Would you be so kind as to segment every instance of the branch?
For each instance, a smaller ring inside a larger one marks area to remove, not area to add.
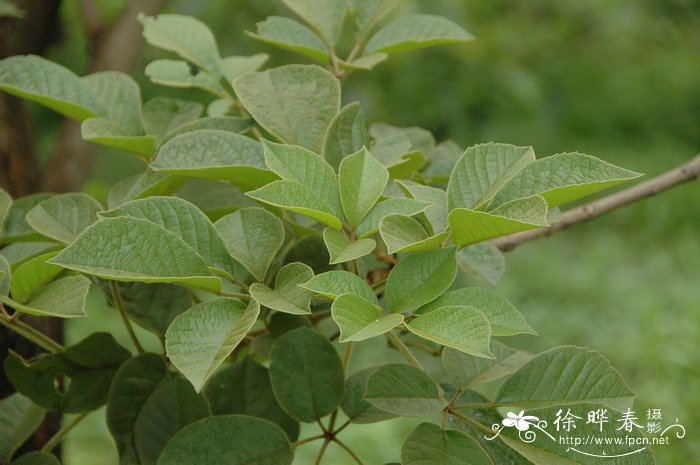
[[[696,179],[700,173],[700,155],[697,155],[687,163],[647,181],[565,212],[559,220],[545,228],[535,229],[497,238],[491,242],[502,251],[508,251],[525,242],[542,237],[546,237],[575,225],[587,222],[616,209],[638,201],[650,197],[679,185]]]

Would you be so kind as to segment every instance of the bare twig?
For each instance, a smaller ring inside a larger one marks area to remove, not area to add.
[[[565,212],[558,221],[545,228],[535,229],[514,234],[495,239],[491,242],[502,251],[508,251],[525,242],[550,235],[575,225],[589,221],[621,207],[655,195],[669,189],[697,178],[700,173],[700,154],[690,161],[674,169],[645,182]]]

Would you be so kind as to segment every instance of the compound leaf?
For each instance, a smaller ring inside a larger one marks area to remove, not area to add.
[[[65,243],[71,243],[84,230],[98,219],[97,213],[103,210],[102,206],[94,199],[86,194],[80,193],[68,193],[51,197],[42,201],[29,211],[26,216],[27,223],[35,230],[44,236]]]
[[[370,137],[366,127],[364,115],[361,105],[356,101],[342,108],[335,116],[331,122],[325,135],[322,153],[324,157],[332,167],[337,169],[342,159],[348,155],[353,154],[370,145]]]
[[[343,159],[340,164],[338,176],[340,191],[340,199],[346,216],[351,226],[357,226],[377,202],[385,188],[390,174],[383,165],[371,155],[367,149],[363,149]]]
[[[323,234],[324,240],[330,256],[330,264],[336,264],[351,261],[369,254],[376,248],[376,242],[372,239],[360,239],[354,242],[349,241],[343,232],[330,228],[325,228]]]
[[[40,316],[50,316],[68,318],[87,316],[85,312],[85,303],[90,286],[90,280],[83,276],[68,276],[49,283],[40,287],[32,292],[22,304],[0,294],[0,301],[20,312]]]
[[[257,33],[247,32],[247,35],[253,38],[277,47],[308,56],[317,61],[325,63],[329,60],[328,52],[322,39],[313,30],[293,19],[284,17],[270,16],[263,21],[256,23]]]
[[[330,299],[334,299],[343,294],[351,293],[360,296],[374,304],[378,304],[377,298],[371,287],[361,278],[353,273],[337,270],[333,270],[315,276],[307,282],[300,285],[305,288]]]
[[[319,31],[327,43],[334,44],[338,38],[344,21],[347,8],[346,2],[342,0],[282,0],[285,5],[314,28]]]
[[[355,342],[367,339],[386,333],[403,322],[403,315],[395,313],[382,317],[382,308],[368,301],[359,295],[349,293],[340,295],[332,304],[332,316],[340,329],[340,342]]]
[[[307,282],[314,277],[313,270],[308,266],[302,263],[294,262],[286,265],[281,268],[277,274],[275,280],[275,289],[273,290],[263,284],[255,283],[250,286],[250,294],[254,298],[262,305],[273,310],[290,314],[311,314],[310,305],[313,293],[299,285]]]
[[[443,17],[423,14],[411,14],[399,18],[382,27],[368,42],[364,52],[368,54],[380,52],[393,53],[437,45],[461,43],[474,39],[472,35],[453,22]]]
[[[431,377],[423,370],[406,364],[389,364],[380,367],[370,375],[367,381],[366,390],[364,398],[371,404],[384,411],[395,415],[409,417],[419,417],[428,416],[439,413],[445,406],[446,402],[442,399],[439,387]]]
[[[491,352],[495,358],[490,359],[471,355],[458,350],[447,347],[442,351],[442,363],[445,370],[455,385],[462,390],[481,384],[505,377],[518,369],[532,357],[523,352],[517,351],[497,341],[491,341]]]
[[[493,465],[493,461],[487,454],[477,440],[461,431],[453,430],[444,430],[432,423],[422,423],[415,428],[406,438],[402,446],[401,453],[402,465]]]
[[[430,237],[423,227],[416,219],[403,215],[390,215],[383,218],[380,223],[380,234],[382,238],[387,246],[387,252],[391,254],[403,252],[417,252],[435,249],[439,247],[449,234],[447,231],[431,236]]]

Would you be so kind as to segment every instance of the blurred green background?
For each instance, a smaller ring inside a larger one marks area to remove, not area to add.
[[[479,39],[464,46],[436,48],[395,57],[372,72],[352,76],[345,84],[345,101],[361,100],[369,120],[431,129],[439,140],[450,138],[465,147],[480,142],[494,141],[533,146],[539,157],[563,151],[581,151],[653,177],[700,152],[700,1],[685,0],[402,0],[399,10],[441,14],[464,26]],[[687,437],[656,449],[658,464],[700,464],[700,421],[695,415],[700,406],[700,189],[697,182],[615,212],[606,217],[545,240],[529,243],[508,254],[508,270],[498,289],[521,310],[541,336],[511,339],[514,345],[535,352],[566,343],[599,349],[617,367],[638,397],[636,409],[641,418],[647,408],[663,408],[666,423],[677,419],[687,427]],[[268,52],[274,55],[270,65],[305,59],[272,50],[242,34],[270,13],[288,14],[275,0],[191,1],[173,1],[167,10],[197,16],[216,32],[222,55]],[[65,465],[116,465],[116,455],[99,413],[93,415],[71,434],[65,449]],[[370,465],[398,459],[399,441],[412,425],[394,421],[348,431],[348,441],[359,445],[357,451]],[[62,5],[63,41],[47,55],[80,73],[86,72],[87,42],[78,21],[78,4],[71,0]],[[112,151],[99,158],[86,190],[103,196],[116,179],[140,170],[139,163]],[[97,326],[122,334],[117,319],[96,296],[91,318],[69,323],[68,340],[75,341]],[[47,153],[60,119],[53,114],[33,106],[34,118],[42,122],[41,145]],[[145,81],[141,65],[133,75],[143,84],[145,98],[160,94],[206,100],[204,93],[159,88]],[[107,21],[121,9],[122,1],[97,1]],[[326,463],[344,464],[348,458],[331,446]],[[359,367],[373,358],[372,347],[360,352],[354,366]],[[142,65],[160,54],[146,47]],[[302,447],[298,464],[308,464],[312,460]]]

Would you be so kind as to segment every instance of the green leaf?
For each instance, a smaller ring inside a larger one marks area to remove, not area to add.
[[[171,130],[162,136],[159,142],[161,147],[170,140],[179,135],[199,130],[217,130],[235,133],[242,133],[247,131],[253,125],[252,120],[238,117],[228,116],[208,116],[185,123]]]
[[[275,289],[273,290],[263,284],[255,283],[250,286],[250,295],[262,305],[273,310],[290,314],[302,315],[311,313],[310,304],[313,292],[299,286],[313,278],[314,274],[312,269],[303,263],[291,263],[282,267],[277,274],[275,280]]]
[[[343,69],[350,70],[370,70],[379,64],[385,61],[389,58],[389,55],[385,53],[377,53],[359,57],[349,62],[345,61],[340,61],[340,64]]]
[[[173,130],[184,124],[196,120],[202,113],[203,107],[200,103],[159,96],[147,101],[144,105],[142,111],[142,124],[144,129],[147,134],[161,135]]]
[[[595,465],[600,464],[602,460],[615,465],[652,465],[657,464],[652,447],[631,447],[627,441],[637,444],[642,444],[645,439],[642,431],[635,429],[630,433],[619,427],[619,423],[612,421],[603,424],[602,431],[598,424],[585,422],[588,412],[605,409],[605,405],[593,403],[587,403],[565,407],[563,414],[570,410],[572,414],[584,420],[577,420],[575,432],[570,437],[575,438],[604,438],[605,443],[604,450],[593,443],[587,446],[582,445],[577,448],[558,440],[552,441],[546,434],[538,434],[533,437],[533,442],[525,442],[519,437],[517,428],[507,428],[499,435],[499,439],[531,462],[544,465],[570,465],[574,464]],[[554,420],[560,407],[554,407],[546,409],[529,410],[526,415],[532,415],[542,419]],[[590,456],[582,455],[579,451],[586,453],[599,455],[603,452],[609,459],[602,459],[598,456]],[[635,449],[641,449],[641,451],[630,455]],[[613,412],[608,412],[609,417],[613,416]]]
[[[384,166],[371,155],[364,147],[358,152],[348,156],[341,161],[338,176],[340,191],[340,197],[344,212],[351,226],[357,226],[377,202],[383,192],[389,177],[389,174]]]
[[[93,117],[103,115],[105,110],[94,95],[89,85],[65,67],[35,55],[14,56],[0,60],[0,89],[12,95],[36,102],[60,113],[72,119],[80,121]]]
[[[402,260],[394,267],[389,275],[386,286],[386,302],[393,313],[406,313],[415,310],[419,307],[437,298],[451,285],[456,276],[455,248],[444,248],[413,254],[408,256]]]
[[[332,316],[340,329],[340,342],[357,342],[384,334],[403,322],[403,315],[394,313],[382,317],[382,308],[370,302],[356,294],[349,293],[340,295],[332,304]]]
[[[12,203],[12,199],[10,195],[0,187],[0,231],[2,231],[3,224],[6,217],[10,209]]]
[[[246,335],[257,319],[260,309],[258,303],[252,299],[247,307],[238,300],[221,298],[199,304],[176,317],[168,328],[164,339],[168,357],[181,373],[185,375],[199,393],[206,381]]]
[[[250,56],[230,56],[222,59],[222,71],[226,80],[230,82],[236,78],[246,73],[258,71],[270,58],[268,54],[264,53],[260,53]]]
[[[250,73],[236,78],[233,82],[234,90],[245,108],[261,126],[285,143],[299,145],[316,152],[320,151],[328,126],[340,107],[340,88],[338,80],[328,71],[316,65],[288,65],[260,72]],[[328,11],[328,5],[326,1],[319,10]]]
[[[11,267],[4,255],[0,252],[0,296],[6,295],[9,293],[11,286]]]
[[[226,92],[219,82],[219,78],[207,72],[192,66],[187,61],[166,59],[160,59],[152,62],[147,65],[145,69],[145,74],[153,83],[176,88],[198,88],[221,97],[226,97]]]
[[[357,37],[363,37],[369,29],[373,27],[376,22],[384,16],[396,6],[399,0],[349,0],[348,4],[357,28]]]
[[[347,7],[346,2],[342,0],[282,0],[285,5],[319,32],[328,44],[334,45],[339,36],[344,22]]]
[[[390,136],[399,134],[407,137],[411,144],[407,151],[417,151],[423,153],[426,157],[431,158],[435,150],[436,144],[435,138],[430,131],[419,127],[398,127],[383,123],[373,123],[370,128],[370,134],[376,139],[382,139]]]
[[[207,418],[192,424],[180,431],[167,445],[157,465],[211,464],[242,465],[257,464],[292,465],[294,452],[285,433],[277,426],[267,421],[247,416],[227,415]]]
[[[595,193],[599,191],[640,176],[642,175],[613,165],[591,156],[578,153],[562,153],[534,161],[521,170],[507,182],[503,186],[493,198],[489,204],[489,210],[498,207],[511,200],[536,195],[540,195],[545,198],[550,208],[552,208]]]
[[[176,197],[148,197],[148,198],[131,201],[115,209],[100,213],[103,218],[129,217],[146,220],[156,224],[175,234],[200,255],[208,265],[230,276],[236,276],[237,267],[228,250],[224,241],[215,227],[202,211],[187,201]]]
[[[595,351],[571,346],[564,346],[547,351],[534,357],[511,376],[501,388],[495,400],[500,404],[534,408],[590,402],[601,403],[614,409],[621,411],[631,407],[634,396],[617,371],[611,367],[609,361]]]
[[[510,336],[523,333],[530,334],[537,334],[527,323],[521,313],[503,296],[487,289],[471,287],[448,292],[442,295],[435,300],[420,308],[416,314],[427,314],[440,307],[456,305],[467,305],[475,308],[484,314],[490,323],[493,336]]]
[[[332,207],[323,199],[306,186],[298,182],[281,180],[275,181],[247,194],[251,198],[267,204],[305,215],[329,226],[339,230],[342,226],[341,220],[335,214]]]
[[[390,198],[376,204],[366,215],[356,228],[356,232],[361,238],[366,237],[379,231],[381,220],[388,216],[393,214],[410,216],[415,215],[425,210],[429,205],[429,203],[413,199],[399,198]]]
[[[11,292],[13,300],[20,303],[24,303],[33,292],[49,282],[64,270],[61,267],[47,263],[47,261],[57,255],[58,252],[51,252],[33,258],[19,266],[12,275],[10,280],[9,264],[7,270],[7,278],[9,281],[9,289]],[[8,292],[3,292],[2,286],[0,286],[0,294],[5,294]]]
[[[114,124],[127,134],[136,136],[144,134],[140,118],[141,108],[141,89],[135,80],[127,74],[114,71],[102,71],[82,77],[81,81],[85,82],[104,109],[100,115]]]
[[[300,286],[330,299],[335,299],[343,294],[350,293],[360,296],[374,304],[378,304],[377,298],[371,287],[360,277],[352,273],[345,271],[333,270],[315,276],[307,282],[299,285]]]
[[[255,202],[244,194],[240,189],[225,183],[201,179],[192,179],[175,193],[177,196],[186,200],[194,205],[198,208],[213,221],[215,221],[243,207],[254,207],[258,205]]]
[[[451,176],[456,167],[456,163],[465,152],[463,148],[451,140],[447,140],[438,144],[433,155],[430,160],[430,164],[422,173],[431,180],[431,183],[448,183]]]
[[[83,276],[68,276],[49,283],[33,291],[22,304],[0,294],[0,301],[20,312],[40,316],[52,316],[64,318],[87,316],[85,312],[85,303],[90,286],[90,280]]]
[[[241,362],[233,366],[229,366],[216,373],[209,381],[204,389],[204,393],[211,406],[213,415],[228,415],[235,414],[246,415],[270,421],[284,430],[291,441],[297,440],[299,433],[299,423],[291,418],[282,410],[274,396],[269,376],[268,369],[254,362],[252,358],[248,357]]]
[[[59,461],[52,455],[48,453],[38,452],[30,452],[23,455],[19,458],[11,463],[13,465],[60,465]]]
[[[26,214],[42,201],[51,197],[51,194],[45,193],[38,193],[22,197],[13,201],[8,210],[0,232],[0,244],[7,243],[41,240],[44,237],[39,234],[26,222]]]
[[[459,268],[472,278],[478,281],[484,282],[495,287],[498,283],[505,272],[506,266],[505,259],[499,249],[495,246],[488,242],[484,242],[461,249],[457,253],[456,258]]]
[[[100,220],[85,230],[75,241],[49,262],[60,266],[107,279],[129,282],[136,281],[156,283],[161,282],[179,283],[211,290],[220,290],[222,281],[212,275],[203,259],[177,235],[150,221],[129,217],[118,217]]]
[[[426,163],[427,161],[425,155],[418,151],[414,151],[403,155],[401,159],[387,166],[390,176],[395,179],[408,177],[415,173],[419,172]]]
[[[152,353],[147,353],[138,355],[123,363],[116,372],[109,390],[106,413],[106,422],[110,432],[116,443],[118,451],[122,459],[130,454],[137,455],[134,442],[134,427],[140,412],[150,396],[166,378],[167,370],[163,357]]]
[[[543,197],[536,195],[531,197],[513,200],[503,204],[489,212],[484,212],[459,208],[451,211],[449,215],[450,230],[454,244],[461,247],[470,245],[514,233],[548,226],[547,219],[547,203]]]
[[[184,427],[203,418],[210,416],[210,408],[203,396],[196,393],[187,381],[178,377],[160,384],[146,400],[140,410],[134,425],[134,444],[141,465],[155,465],[160,462],[159,457],[171,439]]]
[[[532,147],[519,147],[507,144],[488,143],[476,145],[468,148],[458,161],[451,172],[449,183],[447,188],[448,198],[448,206],[450,210],[457,208],[477,209],[489,201],[503,185],[509,179],[525,166],[535,160],[535,154]]]
[[[162,172],[157,172],[147,167],[143,173],[123,179],[115,184],[109,192],[107,203],[109,208],[115,208],[129,201],[152,196],[169,195],[178,190],[188,179],[181,176],[172,175]]]
[[[518,369],[532,357],[525,353],[518,351],[496,341],[491,341],[491,352],[495,358],[490,359],[467,354],[458,350],[447,347],[442,351],[442,362],[445,370],[455,385],[461,390],[502,378],[512,373]]]
[[[164,14],[152,17],[139,14],[138,19],[144,27],[143,36],[150,45],[173,52],[186,60],[216,76],[220,76],[221,60],[214,35],[204,23],[190,16],[170,14]]]
[[[405,194],[410,198],[425,202],[430,205],[424,209],[423,214],[431,227],[432,231],[427,231],[431,234],[436,234],[445,231],[448,226],[448,213],[446,195],[445,191],[438,188],[423,185],[410,181],[405,180],[395,181]]]
[[[62,245],[55,242],[20,242],[9,245],[1,250],[0,254],[0,269],[7,265],[5,278],[7,281],[0,280],[0,283],[5,283],[8,287],[10,283],[10,275],[9,273],[11,269],[16,269],[30,259],[48,251],[56,251],[62,249]],[[2,284],[0,284],[0,289],[3,289]]]
[[[382,238],[387,246],[387,252],[391,254],[403,252],[415,252],[431,250],[439,247],[449,234],[447,231],[430,237],[421,224],[413,218],[403,215],[390,215],[383,218],[380,223],[380,234]]]
[[[366,424],[373,423],[395,418],[395,415],[383,411],[369,403],[364,398],[367,380],[370,376],[377,368],[374,367],[356,372],[347,378],[346,383],[345,395],[341,407],[352,423],[359,424]]]
[[[39,426],[42,422],[46,411],[26,397],[18,393],[13,393],[0,400],[0,461],[3,463],[8,463],[14,453],[32,434]]]
[[[132,135],[126,132],[115,123],[110,120],[103,118],[88,118],[81,125],[81,135],[84,140],[106,146],[133,153],[143,158],[148,159],[152,153],[155,146],[155,137],[151,135]]]
[[[435,382],[425,371],[406,364],[389,364],[380,367],[369,376],[366,386],[365,398],[369,403],[386,412],[405,417],[418,417],[429,416],[441,412],[447,403],[442,397],[438,386]]]
[[[80,413],[94,410],[105,404],[110,386],[114,375],[119,366],[130,357],[130,353],[119,345],[109,333],[94,333],[85,339],[61,352],[45,355],[31,363],[24,360],[17,354],[10,352],[4,363],[5,374],[16,390],[47,410],[58,410],[64,413]],[[64,376],[70,379],[70,383],[63,383],[63,388],[59,388],[56,380],[61,380]]]
[[[444,430],[435,424],[427,423],[422,423],[415,428],[406,438],[402,446],[401,453],[402,465],[493,465],[493,462],[476,440],[463,432],[455,430]]]
[[[345,381],[342,363],[332,344],[319,332],[303,327],[288,332],[279,338],[273,347],[269,373],[275,398],[288,415],[300,421],[310,423],[329,414],[338,407],[343,398]]]
[[[156,158],[150,165],[153,170],[162,172],[231,182],[245,190],[265,185],[278,178],[266,168],[261,144],[253,139],[232,132],[217,130],[202,129],[182,134],[174,137],[161,147]]]
[[[192,298],[190,293],[186,288],[171,284],[158,284],[134,282],[120,284],[119,288],[126,311],[130,318],[145,329],[163,337],[168,327],[174,318],[188,309],[192,306]]]
[[[335,264],[342,263],[354,260],[369,254],[376,248],[376,242],[372,239],[360,239],[351,243],[347,238],[343,232],[330,228],[325,228],[323,233],[324,241],[328,250],[331,259],[329,264]]]
[[[462,43],[474,39],[472,35],[453,22],[443,17],[423,14],[411,14],[399,18],[382,27],[368,42],[365,48],[365,54],[380,52],[393,53],[437,45]]]
[[[222,238],[232,256],[247,268],[258,281],[264,281],[272,260],[276,255],[283,244],[284,232],[282,221],[274,215],[261,208],[243,208],[218,220],[215,225],[216,229]],[[265,234],[259,234],[262,230]]]
[[[35,230],[44,236],[65,243],[71,243],[84,230],[98,219],[97,213],[103,210],[102,206],[94,199],[86,194],[80,193],[67,193],[69,194],[56,195],[42,201],[29,211],[26,216],[27,223]]]
[[[317,61],[325,63],[329,60],[328,52],[322,39],[312,30],[306,26],[290,18],[274,16],[269,16],[263,21],[256,23],[257,33],[246,32],[247,35],[253,38],[277,47],[308,56]]]
[[[466,353],[478,356],[492,358],[489,348],[491,329],[488,321],[482,312],[473,307],[465,305],[454,305],[441,307],[424,314],[418,316],[406,324],[406,328],[413,333],[428,340],[438,343],[447,347],[451,347]]]
[[[263,141],[266,165],[274,172],[284,180],[297,182],[306,186],[330,206],[334,215],[339,218],[343,217],[338,184],[334,170],[323,158],[307,149],[297,146],[275,144],[268,141]]]
[[[366,127],[364,115],[361,105],[356,101],[342,108],[335,116],[331,122],[325,135],[322,152],[324,157],[332,167],[337,169],[341,161],[345,156],[356,153],[364,147],[370,146],[370,138]]]

